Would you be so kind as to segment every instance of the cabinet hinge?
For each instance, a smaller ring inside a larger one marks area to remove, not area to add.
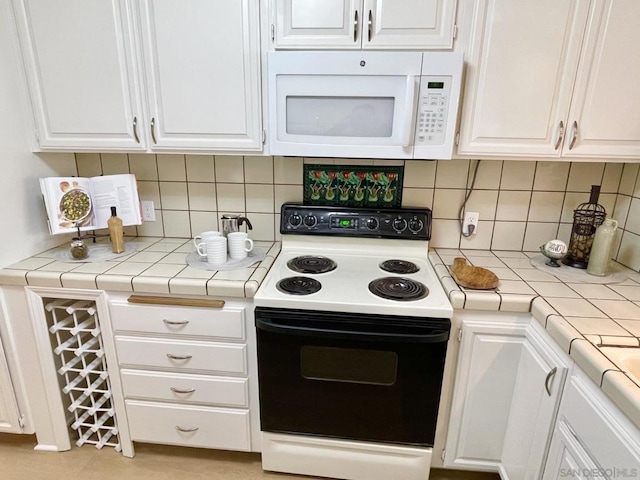
[[[267,134],[266,129],[263,129],[262,136],[262,144],[264,145],[266,142]]]
[[[457,132],[455,136],[455,138],[454,142],[457,147],[459,145],[460,137],[460,132]]]
[[[457,38],[458,30],[457,24],[454,24],[453,27],[453,39],[455,39]]]
[[[25,416],[22,414],[21,413],[18,419],[18,423],[21,429],[23,429],[25,425]]]
[[[442,449],[441,454],[440,456],[442,461],[444,462],[445,458],[446,449]]]
[[[461,327],[460,329],[459,327],[458,332],[457,338],[458,342],[461,342],[463,334],[463,331]]]
[[[273,24],[271,24],[271,30],[270,28],[271,34],[271,38],[272,42],[275,41],[275,25]]]

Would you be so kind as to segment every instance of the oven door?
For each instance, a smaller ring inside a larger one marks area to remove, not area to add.
[[[263,431],[321,436],[355,440],[433,446],[450,320],[438,319],[279,309],[257,307],[255,311],[257,329],[261,427]]]

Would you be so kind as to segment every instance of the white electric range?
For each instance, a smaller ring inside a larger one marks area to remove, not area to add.
[[[428,242],[431,230],[431,211],[427,209],[364,209],[284,204],[281,213],[282,249],[255,296],[262,440],[262,462],[265,470],[357,480],[428,479],[447,346],[453,310],[428,259]]]

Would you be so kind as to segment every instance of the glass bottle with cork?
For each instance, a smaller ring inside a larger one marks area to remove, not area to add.
[[[117,216],[116,207],[112,205],[111,210],[111,216],[107,222],[111,242],[112,252],[115,253],[121,253],[125,251],[124,245],[123,232],[123,221]]]

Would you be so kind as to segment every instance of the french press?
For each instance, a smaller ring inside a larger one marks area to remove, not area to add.
[[[221,216],[222,225],[222,229],[221,227],[222,235],[225,237],[230,233],[239,231],[239,227],[246,222],[248,230],[252,230],[252,226],[248,218],[238,215],[229,214],[225,214]]]

